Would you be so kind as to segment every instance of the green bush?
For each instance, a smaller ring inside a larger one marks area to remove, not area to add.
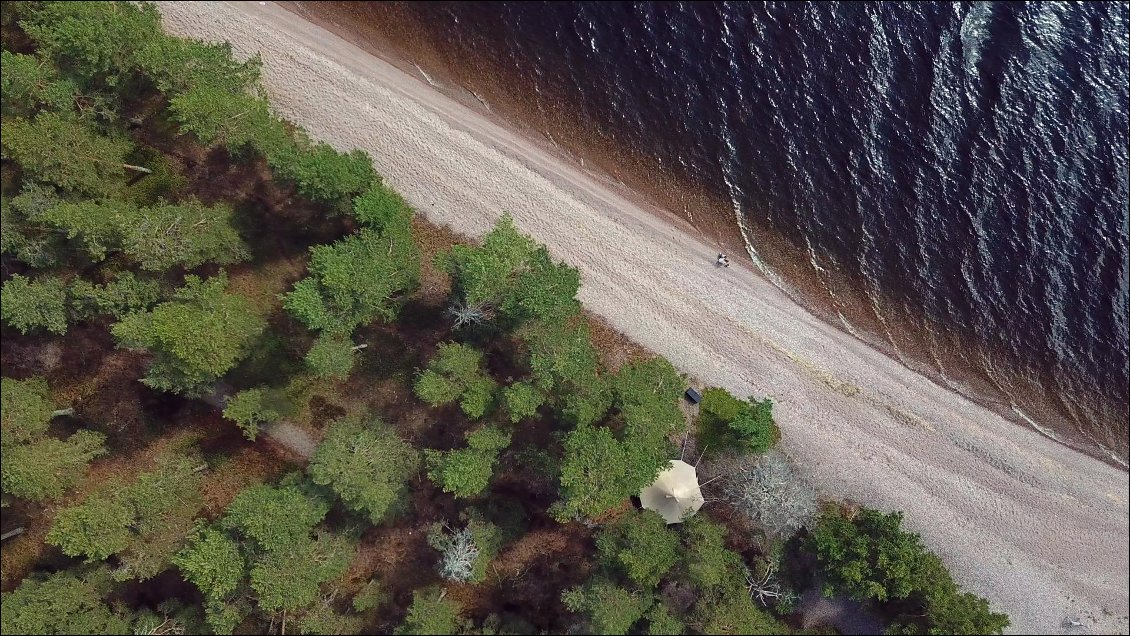
[[[751,400],[745,401],[737,399],[724,389],[711,387],[703,391],[698,422],[700,441],[717,453],[729,448],[742,452],[764,453],[777,444],[780,438],[780,432],[773,418],[772,411],[773,402],[769,399],[758,401]]]

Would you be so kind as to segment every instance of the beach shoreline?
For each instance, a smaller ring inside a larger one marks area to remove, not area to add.
[[[160,4],[170,30],[180,35],[230,41],[240,56],[263,53],[264,83],[281,114],[341,149],[360,147],[372,153],[377,170],[430,220],[470,236],[480,236],[504,210],[513,214],[519,227],[582,271],[581,301],[614,326],[703,381],[740,393],[774,397],[787,448],[822,491],[877,507],[905,509],[908,523],[951,567],[957,580],[1012,615],[1014,632],[1060,632],[1064,616],[1094,616],[1095,631],[1127,632],[1127,474],[1021,428],[916,374],[862,342],[818,320],[762,278],[713,268],[714,247],[674,213],[658,214],[618,187],[441,94],[426,82],[371,55],[274,4]]]
[[[754,222],[761,214],[745,215],[735,212],[737,202],[697,184],[659,161],[638,157],[601,135],[586,134],[582,124],[570,118],[566,103],[559,117],[514,96],[500,69],[488,68],[490,60],[467,60],[459,67],[419,22],[416,12],[402,5],[338,2],[279,2],[280,6],[327,30],[406,73],[421,78],[438,91],[561,160],[583,168],[586,173],[634,203],[729,254],[747,253],[749,258],[736,260],[756,275],[763,276],[815,316],[949,390],[955,391],[1014,423],[1124,470],[1128,451],[1123,438],[1128,422],[1095,396],[1074,390],[1057,391],[1056,386],[1089,387],[1088,379],[1063,376],[1062,371],[1031,369],[984,343],[978,344],[978,336],[908,311],[901,301],[853,280],[831,255],[819,255],[768,227]]]

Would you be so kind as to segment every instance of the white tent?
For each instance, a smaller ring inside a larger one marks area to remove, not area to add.
[[[686,518],[695,514],[704,502],[695,467],[681,460],[672,460],[668,469],[659,474],[655,482],[641,491],[640,497],[643,508],[656,511],[670,524],[682,522]]]

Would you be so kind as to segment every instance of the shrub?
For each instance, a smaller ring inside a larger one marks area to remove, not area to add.
[[[728,448],[743,452],[762,453],[774,446],[780,438],[780,433],[772,415],[772,400],[755,401],[751,398],[747,401],[739,400],[721,388],[709,388],[704,390],[698,422],[700,441],[717,452]]]

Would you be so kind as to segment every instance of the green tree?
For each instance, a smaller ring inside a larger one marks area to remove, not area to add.
[[[925,605],[928,624],[928,634],[959,634],[970,635],[1001,634],[1011,623],[1009,617],[1005,614],[992,611],[986,599],[967,592],[960,592],[953,583],[947,572],[947,576],[941,580],[943,584],[933,587],[925,596]]]
[[[605,427],[579,426],[565,438],[560,481],[561,502],[556,515],[559,520],[568,521],[577,518],[592,518],[618,505],[630,496],[638,494],[640,487],[632,476],[633,471],[630,466],[634,460],[628,448],[614,437],[612,431]]]
[[[82,429],[63,441],[46,435],[52,417],[73,414],[72,408],[55,410],[49,399],[47,384],[40,377],[22,381],[4,378],[0,382],[0,446],[3,450],[4,460],[0,466],[0,480],[4,492],[32,501],[45,501],[59,498],[81,478],[90,462],[96,457],[105,453],[103,434]]]
[[[283,299],[284,307],[309,328],[337,334],[348,334],[358,326],[377,319],[392,321],[398,312],[397,297],[417,284],[419,269],[419,256],[410,234],[402,232],[378,232],[366,229],[330,245],[319,245],[311,249],[310,275],[297,283]]]
[[[741,572],[737,572],[721,586],[701,594],[696,604],[692,617],[694,626],[700,633],[726,635],[759,634],[790,634],[789,628],[769,614],[756,606],[748,593],[745,580]]]
[[[94,284],[79,278],[73,280],[70,287],[71,307],[77,316],[87,318],[107,314],[120,319],[131,313],[149,309],[160,300],[160,285],[157,281],[140,278],[126,270],[105,284]]]
[[[461,408],[468,417],[475,419],[482,417],[490,407],[497,384],[482,368],[482,353],[471,347],[460,343],[446,343],[440,345],[436,355],[430,360],[427,368],[417,378],[414,385],[416,395],[432,406],[438,406],[459,400]]]
[[[313,143],[303,131],[297,131],[293,142],[267,147],[266,158],[276,178],[294,182],[298,192],[312,200],[334,206],[341,211],[347,211],[353,197],[364,192],[376,178],[371,159],[364,151],[354,150],[348,153],[340,153],[325,143]]]
[[[145,270],[162,271],[178,265],[190,269],[206,263],[229,264],[245,260],[248,256],[247,248],[232,224],[232,211],[225,205],[205,206],[194,200],[175,205],[160,203],[143,209],[120,199],[100,201],[81,201],[56,205],[42,215],[44,221],[66,233],[68,239],[77,240],[93,261],[102,261],[109,252],[122,250]]]
[[[579,274],[575,269],[560,263],[554,263],[546,250],[518,231],[509,215],[504,215],[484,238],[481,246],[458,245],[437,257],[437,264],[453,276],[456,294],[463,306],[473,308],[486,314],[495,311],[503,320],[503,326],[511,328],[532,320],[561,323],[580,311],[575,297],[579,284]]]
[[[336,635],[345,636],[362,633],[364,626],[364,620],[359,615],[341,614],[334,610],[332,602],[333,596],[324,598],[311,609],[305,612],[299,622],[299,630],[301,634],[312,636],[325,636]]]
[[[612,380],[614,403],[624,422],[621,438],[634,459],[630,467],[633,481],[641,488],[650,483],[667,467],[673,450],[667,436],[685,427],[685,419],[678,405],[685,383],[684,379],[665,358],[657,357],[648,360],[631,363],[622,367]]]
[[[323,520],[329,509],[328,503],[295,485],[275,487],[259,484],[243,489],[229,506],[221,523],[224,528],[235,531],[256,544],[261,550],[269,552],[282,551],[309,540],[313,527]]]
[[[579,426],[596,423],[602,419],[611,405],[612,397],[608,384],[599,374],[599,355],[591,340],[588,328],[583,321],[576,320],[567,322],[534,322],[522,329],[519,334],[529,347],[533,384],[541,392],[558,400],[566,420]]]
[[[146,580],[165,570],[181,546],[194,516],[204,502],[200,490],[203,479],[195,469],[199,459],[182,456],[172,456],[162,460],[155,471],[140,473],[134,482],[126,486],[112,482],[79,504],[61,510],[46,538],[47,543],[60,547],[65,555],[85,557],[88,562],[103,560],[113,555],[119,555],[119,566],[114,573],[115,578]]]
[[[2,143],[3,157],[10,158],[21,166],[27,175],[74,193],[94,197],[110,195],[121,185],[124,173],[125,157],[132,147],[126,138],[101,136],[96,130],[73,115],[44,111],[31,120],[13,119],[4,121]]]
[[[118,85],[133,72],[138,51],[161,35],[160,16],[154,5],[123,2],[97,2],[83,3],[61,2],[43,2],[23,16],[19,24],[36,45],[38,53],[43,57],[54,60],[59,67],[89,86]]]
[[[887,632],[893,634],[1000,634],[1011,624],[1008,615],[992,612],[987,600],[959,589],[948,571],[936,555],[926,553],[920,587],[910,594],[907,601],[899,603],[901,614]]]
[[[724,389],[712,387],[704,390],[698,424],[701,441],[716,450],[733,449],[743,452],[763,453],[773,447],[780,439],[780,431],[773,418],[771,399],[756,401],[751,398],[746,401],[739,400]]]
[[[208,84],[201,84],[189,88],[171,98],[169,108],[172,119],[180,125],[181,132],[193,135],[205,145],[223,145],[233,153],[239,151],[264,135],[275,125],[275,120],[270,112],[267,100],[245,93],[232,93],[227,87]]]
[[[225,533],[213,526],[198,526],[188,537],[187,545],[173,557],[173,562],[182,572],[186,580],[196,585],[206,599],[222,600],[231,596],[242,586],[246,570],[246,564],[238,543]]]
[[[826,514],[821,517],[811,536],[809,544],[818,561],[819,567],[824,579],[824,593],[829,596],[839,593],[860,601],[870,599],[881,601],[905,598],[924,585],[922,579],[927,569],[927,552],[918,535],[901,529],[902,516],[900,512],[882,513],[876,510],[864,509],[851,519],[835,513]]]
[[[662,636],[679,635],[684,633],[686,629],[682,621],[672,615],[665,603],[657,602],[644,616],[648,623],[648,632],[649,636]]]
[[[685,546],[682,555],[683,568],[689,581],[699,590],[712,590],[721,586],[731,579],[741,577],[742,561],[741,556],[725,547],[726,527],[713,521],[704,515],[695,515],[681,525]]]
[[[341,576],[348,567],[353,553],[343,539],[327,533],[319,533],[317,539],[298,542],[269,551],[255,560],[250,570],[251,587],[256,593],[260,608],[268,612],[295,611],[308,606],[318,600],[322,583]]]
[[[522,420],[535,417],[539,408],[545,399],[543,394],[530,382],[517,382],[502,390],[502,401],[511,422],[516,423]]]
[[[63,571],[48,575],[34,575],[24,579],[18,588],[0,597],[0,632],[7,634],[130,634],[128,621],[111,609],[103,599],[109,588],[109,577],[103,572],[82,573],[77,575],[70,571]]]
[[[308,469],[314,483],[331,488],[343,501],[348,508],[367,516],[371,523],[380,524],[407,499],[408,481],[418,472],[420,459],[417,451],[377,418],[347,417],[330,424],[325,438],[314,454]]]
[[[40,219],[42,214],[60,202],[59,194],[54,187],[26,179],[18,195],[10,199],[6,195],[0,194],[0,212],[2,219],[0,226],[0,242],[3,253],[10,254],[34,268],[45,268],[56,264],[62,251],[62,237],[48,228]]]
[[[0,426],[2,430],[0,442],[5,450],[18,444],[25,444],[41,438],[46,432],[53,417],[74,414],[72,409],[56,410],[49,399],[49,389],[45,380],[37,377],[21,381],[9,378],[0,378]]]
[[[247,248],[232,224],[232,210],[225,204],[206,206],[194,200],[177,204],[159,204],[142,209],[138,218],[123,229],[123,250],[146,271],[162,271],[178,265],[190,270],[206,263],[225,265],[245,260],[250,256]]]
[[[206,394],[208,387],[248,354],[249,346],[264,330],[265,323],[245,297],[225,293],[228,277],[222,272],[217,276],[204,281],[194,276],[187,276],[183,287],[176,292],[172,300],[161,304],[150,311],[129,314],[111,328],[120,346],[149,349],[154,355],[154,359],[143,382],[155,389],[190,395]]]
[[[4,115],[19,116],[31,115],[41,107],[50,110],[66,110],[72,107],[76,88],[72,82],[60,79],[56,68],[32,55],[25,55],[3,50],[0,54],[3,72],[0,76],[0,95],[2,95],[2,107]]]
[[[280,413],[269,404],[268,392],[265,386],[241,391],[230,397],[227,402],[223,411],[223,416],[227,419],[236,423],[248,439],[254,441],[262,424],[274,422],[280,418]]]
[[[305,357],[306,366],[316,375],[323,378],[336,379],[346,379],[355,365],[357,349],[348,338],[332,333],[323,333],[317,339]]]
[[[4,492],[32,501],[44,501],[58,499],[81,479],[92,460],[106,453],[104,435],[94,431],[80,430],[64,440],[47,437],[28,444],[5,447],[3,467],[0,471]]]
[[[25,219],[39,223],[48,211],[63,201],[57,189],[51,185],[25,180],[21,187],[18,195],[11,200],[11,207]]]
[[[210,43],[164,35],[153,39],[137,52],[136,59],[139,70],[154,83],[160,91],[169,96],[175,96],[199,87],[210,87],[221,90],[233,96],[242,95],[257,89],[260,75],[261,61],[258,55],[245,62],[239,62],[234,58],[230,42]]]
[[[593,634],[604,635],[625,635],[639,621],[652,604],[652,596],[623,588],[608,580],[597,578],[580,587],[572,588],[562,593],[562,601],[569,610],[584,615]]]
[[[25,334],[41,329],[61,335],[67,332],[67,301],[66,286],[60,279],[49,276],[30,279],[15,273],[8,281],[4,282],[0,291],[0,317],[4,322]]]
[[[509,445],[511,440],[511,434],[495,426],[484,426],[467,435],[468,447],[449,451],[426,450],[425,455],[428,467],[428,477],[446,492],[452,493],[458,498],[475,497],[488,488],[499,453]]]
[[[413,599],[403,625],[395,631],[399,635],[440,636],[457,634],[459,630],[461,609],[456,602],[446,597],[446,592],[436,587],[430,587],[413,591]]]
[[[666,520],[651,510],[633,510],[621,516],[616,522],[607,526],[598,534],[596,543],[602,563],[616,571],[622,573],[643,590],[654,589],[663,577],[677,563],[680,543],[678,534],[667,528]]]
[[[127,502],[104,494],[94,493],[81,504],[61,510],[46,538],[46,543],[61,547],[67,556],[85,556],[89,562],[100,561],[126,549],[131,539],[129,525],[132,519]]]
[[[196,584],[205,597],[205,619],[215,633],[230,633],[252,609],[248,602],[254,598],[260,610],[272,614],[283,611],[296,615],[322,598],[322,588],[328,581],[342,576],[352,559],[348,541],[315,527],[325,518],[330,506],[318,489],[296,475],[289,475],[276,486],[261,484],[248,487],[239,493],[217,525],[198,527],[189,538],[188,545],[173,558],[188,580]]]
[[[95,263],[104,260],[108,253],[121,249],[123,234],[130,225],[141,220],[141,214],[137,207],[127,201],[113,200],[96,201],[92,200],[57,203],[38,215],[38,219],[64,233],[69,240],[76,242]]]
[[[409,227],[414,213],[400,195],[395,191],[384,184],[379,176],[375,176],[368,189],[353,199],[353,215],[358,221],[366,226],[379,230],[392,227]]]

